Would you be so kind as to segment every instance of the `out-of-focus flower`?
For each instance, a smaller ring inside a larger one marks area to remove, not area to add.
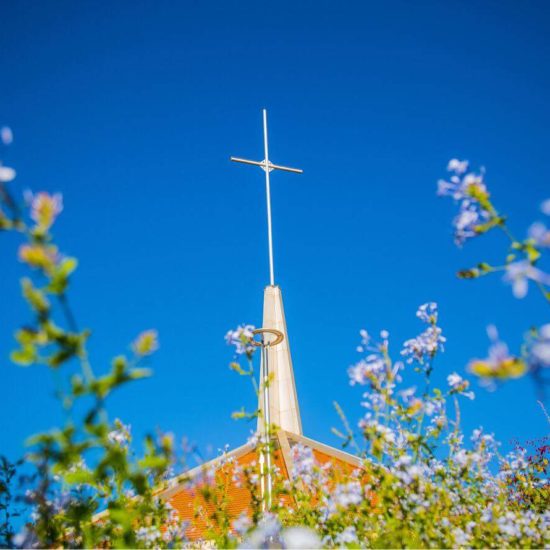
[[[389,444],[395,444],[397,440],[396,434],[391,428],[380,423],[368,417],[359,420],[359,427],[362,428],[367,438],[379,438],[383,442]]]
[[[273,513],[267,512],[262,517],[258,523],[257,527],[241,545],[240,548],[261,548],[270,547],[275,542],[277,542],[281,532],[281,525],[277,517]]]
[[[246,354],[249,358],[252,356],[256,349],[256,347],[252,342],[254,336],[253,331],[256,330],[254,326],[249,324],[247,325],[244,324],[237,327],[237,329],[228,331],[225,336],[226,343],[229,345],[235,346],[235,350],[238,355]]]
[[[449,161],[447,168],[448,171],[454,172],[459,175],[464,174],[468,169],[470,163],[466,160],[461,161],[455,158]]]
[[[300,479],[307,485],[310,486],[314,478],[315,470],[315,460],[312,449],[310,447],[300,444],[296,444],[291,448],[291,452],[293,468],[293,477]]]
[[[52,245],[49,246],[37,244],[25,244],[20,246],[18,253],[19,260],[34,268],[38,268],[48,272],[54,268],[59,259],[58,248]]]
[[[337,484],[332,495],[336,504],[344,508],[353,505],[359,505],[363,499],[363,491],[359,481],[349,481],[351,482]]]
[[[136,532],[136,538],[144,543],[154,545],[161,537],[161,532],[157,527],[151,526],[149,527],[143,527],[139,528]]]
[[[469,162],[452,159],[448,165],[448,170],[454,173],[448,180],[438,180],[438,196],[448,196],[460,202],[458,215],[454,218],[453,223],[455,231],[455,242],[459,247],[468,239],[485,232],[495,225],[488,222],[497,220],[496,214],[489,201],[490,196],[485,185],[483,170],[480,174],[471,172],[467,173]]]
[[[541,204],[540,208],[542,212],[546,215],[550,216],[550,199],[545,199]]]
[[[12,143],[13,141],[13,133],[10,127],[6,126],[3,126],[0,130],[0,139],[4,145],[8,145]]]
[[[248,531],[252,524],[250,517],[248,516],[246,512],[242,512],[232,523],[232,529],[240,536],[244,535]]]
[[[408,340],[404,342],[401,354],[407,358],[407,362],[411,363],[415,360],[422,364],[433,357],[438,350],[444,351],[443,345],[447,340],[442,334],[441,328],[436,326],[430,326],[422,333],[416,337]]]
[[[322,546],[322,542],[313,530],[305,527],[291,527],[286,529],[282,533],[282,537],[284,548],[292,549],[307,550],[321,548]]]
[[[443,351],[443,345],[446,340],[442,333],[441,328],[436,325],[438,318],[438,308],[436,302],[424,303],[419,307],[416,314],[419,319],[430,325],[425,331],[416,337],[408,340],[404,342],[401,354],[407,358],[407,362],[411,363],[415,360],[422,364],[427,360],[432,359],[438,350]]]
[[[123,424],[119,419],[115,419],[115,429],[110,431],[108,434],[108,439],[111,444],[120,446],[121,447],[127,447],[130,441],[131,437],[131,426]]]
[[[358,541],[356,530],[355,526],[348,526],[340,533],[336,535],[335,542],[342,546],[349,544],[357,543]]]
[[[31,218],[35,221],[38,231],[45,232],[50,228],[59,214],[63,209],[63,201],[62,196],[59,192],[52,195],[46,192],[41,192],[35,195],[32,195],[31,202]]]
[[[470,399],[474,399],[474,395],[473,392],[466,392],[469,386],[469,381],[465,380],[459,375],[455,372],[447,376],[447,382],[449,385],[451,390],[451,394],[460,394],[465,396]]]
[[[512,290],[515,297],[520,299],[526,296],[528,289],[528,281],[530,280],[545,285],[550,285],[550,275],[533,266],[528,260],[520,260],[506,265],[506,272],[504,276],[504,280],[512,285]]]
[[[529,363],[532,368],[535,369],[542,367],[550,367],[550,324],[545,324],[538,330],[529,347]]]
[[[416,313],[416,316],[423,321],[429,324],[436,324],[438,317],[438,308],[437,303],[433,302],[429,302],[424,304],[419,307]]]
[[[544,223],[539,222],[535,222],[529,227],[528,232],[528,237],[534,241],[537,246],[545,248],[550,248],[550,231]]]
[[[16,172],[14,169],[0,164],[0,183],[6,183],[12,181],[16,176]]]
[[[489,349],[488,357],[485,359],[473,359],[468,365],[468,370],[480,378],[490,387],[494,387],[494,381],[520,377],[525,373],[527,368],[525,362],[521,358],[511,355],[506,344],[499,340],[497,331],[495,327],[491,325],[487,330],[488,335],[492,343]]]
[[[479,209],[476,204],[468,200],[463,200],[460,207],[459,212],[452,222],[455,228],[455,243],[459,246],[463,245],[467,239],[475,237],[478,233],[478,227],[489,219],[489,213],[485,210]]]
[[[470,539],[469,535],[459,528],[455,528],[452,532],[455,544],[458,547],[467,547]]]
[[[136,339],[132,344],[132,348],[135,354],[139,356],[144,356],[149,355],[156,351],[159,347],[158,338],[158,334],[156,330],[147,330],[138,335]]]
[[[375,354],[371,354],[348,369],[348,373],[351,385],[359,384],[364,385],[369,383],[375,387],[379,387],[385,375],[385,364],[383,358]]]

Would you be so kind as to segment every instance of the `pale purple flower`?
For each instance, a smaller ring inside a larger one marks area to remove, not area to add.
[[[370,413],[364,418],[359,421],[359,427],[366,431],[374,431],[375,435],[379,438],[386,443],[391,444],[395,444],[397,440],[396,434],[391,428],[380,423],[370,418]]]
[[[550,248],[550,231],[544,223],[539,222],[535,222],[529,227],[528,232],[528,237],[534,241],[536,246],[544,248]]]
[[[459,247],[468,239],[478,235],[477,227],[490,219],[493,214],[486,209],[477,198],[481,194],[487,194],[487,189],[484,180],[484,172],[477,174],[472,172],[466,173],[468,169],[468,162],[453,159],[449,162],[448,170],[454,173],[448,180],[438,180],[438,196],[448,196],[460,203],[458,215],[453,219],[455,242]]]
[[[13,141],[13,133],[10,127],[6,126],[5,126],[0,129],[0,139],[4,145],[8,145],[12,143]]]
[[[433,302],[429,302],[424,304],[419,307],[416,313],[416,316],[423,321],[429,324],[436,324],[438,317],[438,308],[437,303]]]
[[[480,208],[477,202],[465,199],[462,202],[460,206],[459,212],[452,222],[455,229],[455,244],[462,246],[467,239],[475,237],[478,234],[476,228],[481,224],[488,220],[490,216],[486,210]]]
[[[348,526],[340,533],[336,536],[335,541],[338,544],[342,546],[349,544],[357,543],[358,541],[356,530],[355,526]]]
[[[498,526],[501,533],[510,538],[521,538],[521,530],[518,524],[516,515],[512,512],[508,511],[503,515],[498,518],[496,522]]]
[[[242,512],[232,523],[232,529],[240,536],[244,535],[248,531],[252,524],[250,517],[248,516],[246,512]]]
[[[345,508],[352,505],[359,505],[363,499],[363,491],[359,481],[353,481],[346,483],[340,483],[335,486],[333,493],[333,497],[336,504]]]
[[[550,199],[547,199],[543,201],[540,206],[541,211],[546,215],[550,216]]]
[[[466,160],[461,161],[455,158],[449,161],[447,168],[448,171],[454,172],[458,175],[464,174],[468,169],[470,163]]]
[[[131,425],[124,425],[119,419],[115,419],[115,429],[110,431],[108,434],[108,439],[111,444],[116,445],[123,447],[128,447],[131,437]]]
[[[255,352],[256,346],[252,342],[254,336],[253,332],[256,328],[251,324],[246,325],[244,324],[239,326],[234,330],[230,330],[226,333],[225,338],[227,344],[235,346],[237,355],[241,355],[245,354],[250,356]]]
[[[447,378],[447,382],[452,389],[457,389],[455,388],[463,383],[463,379],[456,373],[451,373]]]
[[[537,334],[530,346],[529,353],[529,363],[533,368],[544,367],[550,367],[550,324],[545,324],[539,329]]]
[[[466,533],[461,529],[457,527],[452,532],[452,533],[454,540],[456,546],[461,547],[468,547],[470,538],[468,534]]]
[[[259,521],[257,527],[241,545],[240,548],[260,548],[269,547],[276,541],[277,541],[281,532],[281,525],[277,517],[272,513],[266,512]]]
[[[293,477],[301,480],[308,486],[312,484],[315,472],[315,460],[312,449],[309,447],[298,443],[291,448],[291,454],[293,466]]]
[[[385,373],[385,364],[383,358],[375,354],[371,354],[348,369],[348,375],[350,379],[350,384],[353,385],[357,384],[364,385],[369,383],[374,386],[379,386],[384,377]]]
[[[550,275],[533,266],[528,260],[521,260],[511,263],[506,266],[506,273],[504,277],[504,280],[512,285],[512,290],[515,297],[519,299],[523,298],[526,296],[528,289],[528,281],[530,280],[545,285],[550,285]]]
[[[469,386],[470,383],[455,372],[447,376],[447,382],[450,388],[450,394],[460,394],[473,400],[474,398],[474,393],[465,391]]]
[[[415,360],[421,364],[432,358],[439,350],[444,351],[443,345],[447,339],[442,334],[441,328],[436,326],[430,326],[422,333],[416,337],[408,340],[404,342],[401,354],[407,358],[407,363],[411,363]]]
[[[152,545],[158,541],[161,537],[161,533],[157,527],[152,526],[148,527],[143,527],[139,528],[136,532],[136,538],[146,544],[150,544]]]

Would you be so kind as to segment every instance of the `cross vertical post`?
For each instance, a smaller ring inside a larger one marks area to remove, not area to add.
[[[271,207],[270,184],[270,173],[268,147],[267,113],[266,109],[263,109],[263,119],[264,141],[264,148],[265,154],[264,167],[266,182],[267,217],[268,231],[269,262],[270,272],[270,285],[274,287],[274,268],[273,251],[272,230]]]
[[[270,172],[274,170],[278,170],[295,173],[303,173],[303,170],[274,164],[269,160],[268,139],[267,116],[267,110],[263,109],[264,157],[263,161],[254,161],[231,156],[230,160],[241,163],[255,165],[261,167],[265,172],[266,197],[267,209],[268,243],[269,260],[270,280],[270,286],[275,286],[273,246],[272,223],[270,180]]]

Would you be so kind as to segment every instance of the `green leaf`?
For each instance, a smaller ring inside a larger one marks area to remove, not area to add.
[[[152,376],[152,371],[151,369],[143,368],[137,368],[131,370],[128,375],[128,379],[134,380],[138,380],[144,378],[146,378]]]
[[[34,363],[36,358],[36,354],[34,346],[26,346],[21,349],[13,351],[10,355],[11,361],[21,366],[28,366]]]

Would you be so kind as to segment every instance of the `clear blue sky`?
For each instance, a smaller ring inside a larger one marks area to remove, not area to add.
[[[3,2],[0,41],[0,123],[12,126],[16,140],[3,157],[19,171],[15,188],[63,192],[65,209],[55,230],[63,250],[80,258],[71,296],[79,324],[93,328],[90,353],[99,372],[143,329],[157,328],[162,347],[153,360],[154,378],[121,391],[112,398],[112,411],[140,433],[158,426],[194,441],[204,450],[242,444],[252,426],[230,420],[231,411],[254,403],[247,383],[228,369],[231,353],[222,336],[239,322],[261,323],[262,292],[268,278],[263,177],[260,170],[229,163],[230,154],[262,159],[261,108],[269,108],[272,161],[304,168],[303,176],[277,173],[272,177],[276,271],[283,290],[305,435],[336,444],[329,427],[339,423],[330,403],[338,399],[354,420],[360,416],[360,390],[348,386],[346,368],[355,360],[359,329],[391,331],[394,352],[421,329],[414,312],[424,301],[438,301],[448,345],[434,372],[438,384],[453,370],[463,373],[468,359],[487,353],[486,324],[495,323],[513,348],[530,326],[549,322],[549,309],[533,291],[521,302],[498,279],[458,281],[454,271],[482,260],[499,261],[505,242],[501,235],[487,235],[457,250],[452,243],[453,204],[435,196],[436,183],[453,155],[486,167],[495,202],[510,216],[512,228],[520,235],[539,216],[538,204],[550,195],[550,5],[545,1],[373,2],[30,2]],[[0,451],[15,457],[21,454],[23,437],[60,422],[51,373],[41,368],[20,369],[8,363],[13,329],[30,318],[17,290],[23,269],[15,260],[17,241],[12,235],[1,235],[0,365],[2,382]],[[503,440],[540,437],[548,431],[529,378],[490,393],[478,388],[476,401],[464,404],[463,419],[468,430],[480,424]]]

